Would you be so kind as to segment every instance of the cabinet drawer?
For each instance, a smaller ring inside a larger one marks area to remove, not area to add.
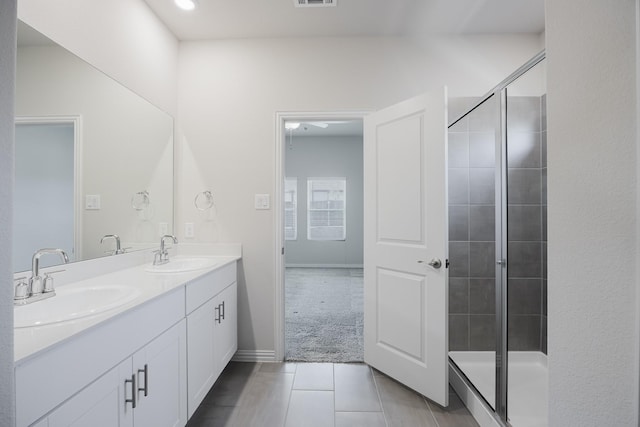
[[[207,274],[193,281],[186,286],[186,313],[188,314],[222,291],[232,283],[236,281],[237,271],[236,261],[229,264]]]

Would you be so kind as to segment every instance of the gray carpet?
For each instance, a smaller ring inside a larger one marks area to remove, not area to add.
[[[342,363],[363,361],[363,282],[362,269],[326,269],[304,268],[287,268],[285,280],[285,336],[286,360],[293,361]]]

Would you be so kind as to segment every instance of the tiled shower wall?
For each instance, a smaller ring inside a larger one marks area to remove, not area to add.
[[[449,214],[450,266],[449,324],[450,350],[495,350],[495,131],[497,107],[494,100],[488,100],[449,130]],[[546,351],[546,134],[543,105],[544,97],[509,97],[508,102],[508,176],[509,180],[508,197],[509,346],[509,350],[525,350]],[[467,110],[475,100],[467,98],[457,98],[449,101],[449,116],[454,119]]]

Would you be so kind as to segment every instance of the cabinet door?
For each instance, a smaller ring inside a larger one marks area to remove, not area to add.
[[[133,355],[133,371],[136,377],[137,393],[137,406],[134,412],[134,427],[182,427],[187,423],[186,396],[186,320],[182,321],[155,339]]]
[[[216,298],[210,300],[191,313],[187,318],[188,372],[188,412],[191,417],[217,379],[214,347],[214,324],[217,313],[216,308]]]
[[[133,411],[131,403],[126,403],[125,399],[131,399],[132,393],[131,383],[125,383],[125,379],[130,379],[132,367],[130,358],[128,358],[67,401],[48,416],[48,427],[83,427],[87,426],[98,427],[133,427]]]
[[[237,283],[235,282],[221,292],[215,299],[217,308],[216,318],[220,320],[215,322],[215,343],[216,377],[222,372],[237,350]]]

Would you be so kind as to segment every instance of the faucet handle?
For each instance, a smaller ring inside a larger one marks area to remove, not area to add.
[[[26,281],[27,277],[25,276],[14,279],[18,281],[17,285],[15,286],[14,301],[22,301],[27,299],[29,295],[29,285]]]
[[[43,280],[43,293],[47,293],[54,292],[54,278],[50,275],[55,274],[60,272],[64,272],[66,270],[57,270],[55,271],[45,272]]]

